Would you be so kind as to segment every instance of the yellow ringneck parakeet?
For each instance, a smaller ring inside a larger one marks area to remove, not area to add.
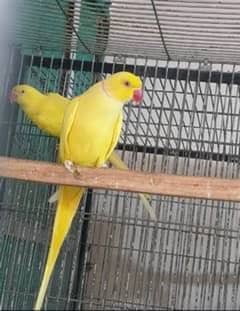
[[[11,101],[18,103],[30,119],[41,129],[51,135],[59,137],[63,121],[64,113],[66,106],[72,102],[72,100],[66,98],[56,93],[50,93],[44,94],[40,92],[36,89],[29,85],[24,84],[20,85],[16,85],[12,90],[11,95]],[[149,195],[140,193],[139,196],[145,208],[151,217],[152,219],[156,221],[156,216],[154,211],[148,201],[150,197]],[[127,170],[128,168],[120,158],[115,151],[109,156],[109,160],[116,168],[123,169]],[[54,202],[57,198],[58,194],[55,193],[50,199],[49,202]]]
[[[136,76],[127,72],[119,72],[111,76],[107,79],[97,83],[90,88],[81,96],[72,101],[71,105],[67,105],[65,112],[63,124],[60,136],[59,158],[62,163],[74,163],[82,166],[95,167],[99,167],[103,165],[109,157],[116,145],[119,138],[122,125],[122,112],[123,104],[132,99],[136,101],[140,101],[142,97],[142,84],[140,79]],[[60,249],[69,230],[81,199],[85,190],[84,188],[69,186],[59,186],[59,197],[50,246],[46,265],[40,289],[35,306],[35,310],[41,309],[50,278],[56,262]]]

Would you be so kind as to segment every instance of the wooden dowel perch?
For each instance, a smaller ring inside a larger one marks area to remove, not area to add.
[[[240,180],[236,179],[226,179],[206,177],[201,177],[183,176],[163,174],[155,174],[136,171],[130,171],[111,169],[99,168],[101,169],[78,167],[79,175],[75,177],[62,165],[46,162],[34,161],[5,157],[0,157],[0,176],[8,178],[12,178],[20,180],[40,182],[50,184],[74,185],[95,188],[102,188],[134,192],[143,192],[153,194],[187,197],[201,198],[221,200],[240,201]]]

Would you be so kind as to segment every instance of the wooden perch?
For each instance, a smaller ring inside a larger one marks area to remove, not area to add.
[[[226,179],[206,177],[201,177],[183,176],[163,174],[155,174],[136,171],[131,171],[111,169],[99,169],[78,167],[79,174],[76,178],[62,165],[47,162],[33,161],[4,157],[0,157],[0,176],[8,178],[12,178],[20,180],[40,182],[50,184],[74,185],[95,188],[101,188],[134,192],[144,192],[152,194],[199,198],[222,200],[240,201],[240,180],[236,179]]]

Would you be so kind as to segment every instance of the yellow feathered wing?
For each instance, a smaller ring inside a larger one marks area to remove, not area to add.
[[[66,99],[58,94],[54,93],[48,93],[48,94],[41,96],[39,100],[35,99],[35,103],[39,106],[39,111],[31,111],[26,104],[24,108],[27,114],[31,119],[39,128],[53,136],[59,136],[63,121],[65,108],[69,100]]]

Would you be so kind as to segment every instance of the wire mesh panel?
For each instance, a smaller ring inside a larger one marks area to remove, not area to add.
[[[17,24],[16,30],[17,42],[22,44],[31,41],[31,49],[52,49],[81,51],[83,53],[94,53],[101,55],[104,51],[109,54],[117,54],[152,57],[161,59],[189,61],[201,61],[208,60],[212,62],[239,63],[239,35],[240,3],[236,0],[231,1],[205,0],[198,1],[184,0],[140,0],[136,1],[122,0],[39,0],[35,1],[27,0],[17,1],[18,11],[22,19]],[[51,22],[51,28],[47,27]]]

